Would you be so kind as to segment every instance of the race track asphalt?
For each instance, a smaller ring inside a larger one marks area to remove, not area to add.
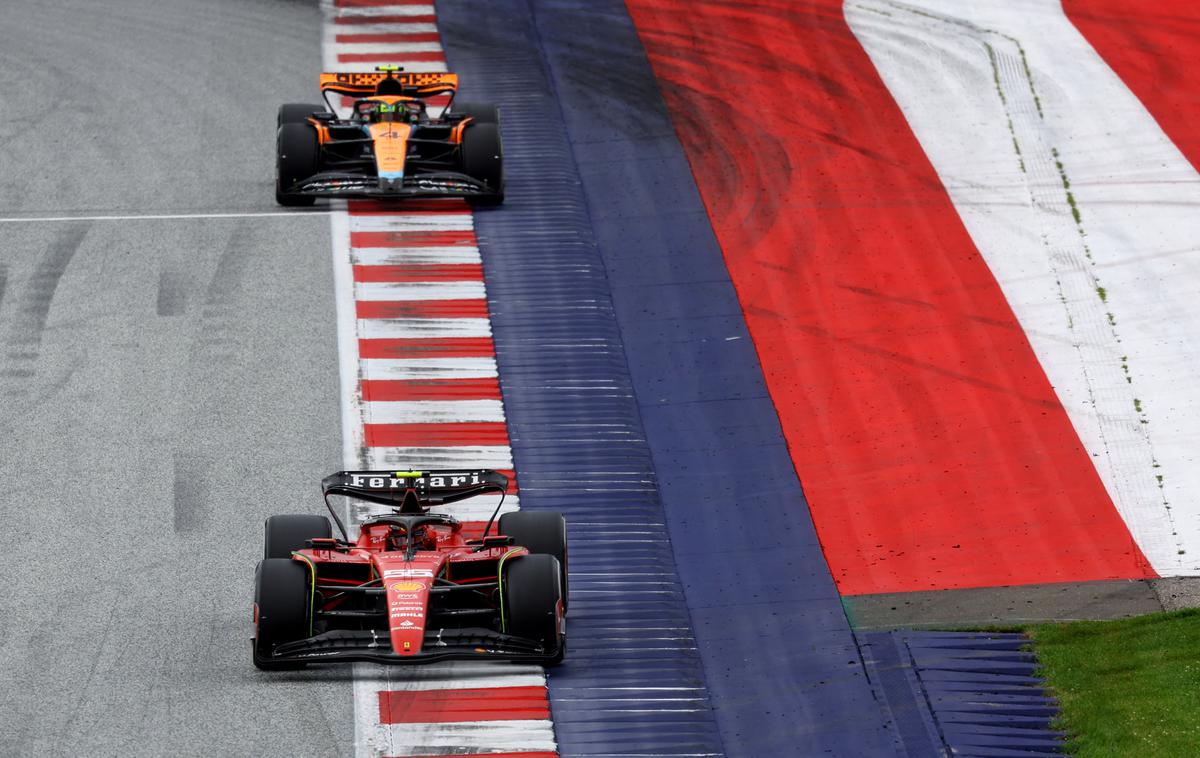
[[[21,0],[4,4],[0,35],[0,157],[0,464],[4,545],[0,550],[0,755],[336,755],[353,743],[349,670],[264,676],[250,665],[252,577],[267,514],[320,510],[318,479],[341,464],[337,355],[328,215],[308,212],[258,217],[40,221],[31,219],[124,215],[273,213],[274,116],[279,102],[311,100],[321,60],[317,3],[276,0],[126,0],[101,3]]]

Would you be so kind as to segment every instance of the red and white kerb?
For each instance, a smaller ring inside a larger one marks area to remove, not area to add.
[[[337,290],[346,467],[374,469],[491,468],[514,474],[491,333],[483,271],[469,206],[457,201],[411,201],[395,205],[353,200],[332,215],[332,239]],[[544,674],[540,667],[480,662],[454,662],[410,667],[355,666],[356,755],[363,756],[452,755],[480,754],[542,758],[557,755]],[[324,54],[325,71],[371,70],[378,64],[398,64],[410,71],[446,71],[432,4],[399,0],[335,0],[325,3]],[[458,519],[485,521],[500,496],[485,495],[448,508]],[[504,511],[515,510],[519,504],[515,483],[504,502]]]

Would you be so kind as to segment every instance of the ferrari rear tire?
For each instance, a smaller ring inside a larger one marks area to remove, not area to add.
[[[313,114],[319,112],[327,112],[326,106],[319,104],[288,103],[280,106],[277,117],[277,128],[286,123],[304,123]]]
[[[502,147],[498,125],[489,123],[470,123],[464,129],[461,147],[462,172],[487,185],[489,193],[468,198],[471,204],[483,206],[498,205],[504,201],[504,181]]]
[[[505,633],[515,636],[539,641],[548,653],[542,662],[546,665],[556,665],[562,661],[565,651],[565,633],[563,628],[561,604],[563,597],[560,581],[561,573],[557,559],[550,555],[532,554],[511,559],[504,564],[503,592]]]
[[[451,108],[451,113],[471,117],[475,124],[499,124],[499,109],[497,105],[477,103],[460,103],[454,102]]]
[[[254,665],[261,670],[277,670],[303,668],[304,663],[271,661],[270,655],[277,645],[305,638],[311,634],[309,599],[311,594],[308,571],[300,562],[289,559],[267,559],[259,562],[256,570],[254,610],[255,634],[252,644]]]
[[[333,535],[329,519],[323,516],[307,514],[278,515],[267,518],[264,527],[264,559],[290,559],[293,551],[305,549],[308,540],[316,538],[329,538]]]
[[[515,545],[527,548],[532,554],[542,554],[554,556],[560,565],[564,612],[567,608],[569,593],[568,570],[568,545],[565,519],[561,513],[549,511],[516,511],[504,514],[499,519],[498,528],[499,534],[511,537]]]
[[[315,202],[315,197],[289,193],[285,191],[297,183],[317,173],[319,162],[319,142],[316,130],[308,123],[284,123],[277,131],[276,201],[282,206],[312,206]]]

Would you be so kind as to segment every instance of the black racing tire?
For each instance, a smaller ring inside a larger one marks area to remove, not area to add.
[[[321,104],[286,103],[280,106],[277,117],[277,129],[287,123],[304,123],[313,114],[319,112],[327,112],[326,106]]]
[[[499,205],[504,199],[504,183],[502,147],[498,125],[486,123],[470,123],[464,129],[460,153],[461,153],[462,172],[486,184],[491,192],[487,194],[467,198],[472,205],[485,206]]]
[[[449,113],[457,115],[471,117],[475,124],[499,124],[499,110],[498,105],[478,103],[460,103],[454,102]]]
[[[305,638],[310,635],[311,627],[309,604],[310,600],[309,573],[305,566],[291,559],[266,559],[258,563],[255,578],[255,604],[254,608],[255,636],[252,642],[253,662],[258,669],[266,671],[304,668],[305,663],[272,661],[269,654],[277,645]]]
[[[328,517],[305,514],[271,516],[265,520],[264,559],[290,559],[293,551],[304,549],[308,540],[316,538],[331,538],[332,530]]]
[[[284,193],[284,189],[292,187],[295,183],[317,173],[319,162],[319,142],[316,130],[309,123],[285,123],[277,131],[276,201],[282,206],[310,206],[315,203],[316,197]]]
[[[499,518],[498,529],[500,534],[513,538],[514,545],[524,547],[534,554],[552,555],[558,560],[561,572],[561,583],[563,595],[564,614],[568,605],[569,591],[568,568],[568,546],[566,522],[561,513],[550,511],[516,511],[504,514]]]
[[[503,596],[505,624],[504,633],[539,641],[547,651],[554,651],[541,662],[546,665],[556,665],[562,661],[565,651],[566,639],[560,622],[559,609],[563,595],[560,583],[561,572],[557,560],[551,555],[531,554],[510,559],[504,563]]]

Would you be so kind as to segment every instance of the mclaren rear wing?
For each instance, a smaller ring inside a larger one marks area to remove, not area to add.
[[[377,72],[352,72],[322,73],[320,77],[320,88],[323,93],[332,92],[350,96],[365,97],[376,94],[379,84],[389,78],[397,82],[404,92],[393,93],[417,97],[427,97],[440,94],[456,92],[458,87],[458,75],[450,73],[406,72],[400,71],[381,71]]]

